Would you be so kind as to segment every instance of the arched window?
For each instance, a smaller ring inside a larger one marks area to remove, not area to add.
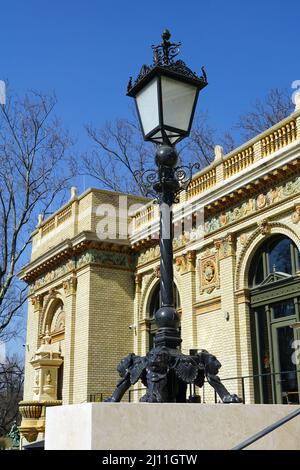
[[[249,274],[249,283],[251,287],[258,286],[267,278],[270,273],[275,272],[283,273],[293,275],[299,270],[299,252],[292,240],[282,235],[278,235],[269,238],[260,248],[253,257]]]
[[[158,283],[155,287],[153,292],[151,298],[149,305],[149,318],[150,322],[149,337],[149,351],[153,347],[154,341],[154,337],[156,333],[157,329],[155,322],[155,318],[154,316],[156,311],[160,308],[161,304],[161,300],[160,283]],[[180,309],[181,305],[180,302],[180,298],[178,290],[174,283],[174,303],[175,309]]]
[[[249,271],[249,280],[251,309],[250,315],[253,361],[255,398],[258,403],[299,403],[300,368],[294,363],[293,358],[295,340],[300,338],[298,331],[294,326],[299,322],[300,301],[300,278],[296,275],[299,268],[299,251],[293,241],[284,235],[276,235],[267,239],[253,255]]]

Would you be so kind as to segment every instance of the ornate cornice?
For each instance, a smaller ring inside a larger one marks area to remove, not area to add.
[[[276,186],[273,182],[270,189],[266,189],[266,183],[263,188],[259,188],[254,196],[248,199],[245,199],[246,193],[242,193],[242,202],[240,196],[238,204],[236,199],[232,199],[231,207],[227,210],[221,212],[217,215],[207,218],[204,225],[204,229],[205,235],[208,235],[235,223],[240,222],[250,216],[262,213],[267,209],[272,207],[300,193],[300,177],[298,176],[280,185]]]
[[[131,257],[134,258],[134,252],[128,244],[122,244],[117,242],[106,242],[99,240],[93,232],[82,232],[79,236],[66,240],[28,264],[18,273],[19,278],[29,284],[47,273],[54,273],[53,276],[58,277],[67,273],[78,267],[82,266],[84,262],[80,256],[88,251],[103,253],[102,257],[95,254],[91,257],[90,262],[100,263],[102,258],[104,264],[117,265],[119,264],[130,269],[132,268]],[[114,261],[114,253],[116,258],[119,255],[125,259],[119,263]]]

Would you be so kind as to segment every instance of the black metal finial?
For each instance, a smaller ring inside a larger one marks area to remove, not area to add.
[[[134,81],[130,78],[127,88],[127,94],[130,96],[135,96],[131,94],[133,89],[143,81],[144,81],[147,76],[150,76],[157,67],[162,67],[172,73],[176,73],[189,79],[200,81],[202,82],[201,88],[207,85],[207,76],[203,66],[202,69],[202,76],[199,76],[188,67],[183,60],[178,60],[174,61],[174,58],[179,54],[180,50],[181,42],[175,43],[170,42],[171,35],[168,29],[165,29],[162,34],[162,42],[158,45],[152,45],[153,55],[153,64],[149,65],[143,64],[137,77]]]
[[[162,34],[162,43],[159,45],[152,45],[153,53],[153,61],[155,65],[168,65],[172,63],[174,58],[178,55],[179,51],[179,47],[181,46],[181,42],[177,43],[171,43],[169,40],[171,35],[168,29],[165,29]]]

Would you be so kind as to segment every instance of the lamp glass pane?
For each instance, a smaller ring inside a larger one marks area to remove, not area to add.
[[[163,124],[177,128],[186,131],[188,130],[197,90],[195,86],[168,77],[162,76],[161,78],[163,113]]]
[[[151,131],[158,126],[159,122],[158,102],[157,85],[157,78],[152,79],[146,86],[139,91],[136,96],[136,101],[144,133],[146,135]]]

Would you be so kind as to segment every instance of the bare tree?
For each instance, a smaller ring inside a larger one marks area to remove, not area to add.
[[[202,167],[209,165],[212,161],[214,157],[214,149],[217,144],[222,145],[226,154],[235,148],[235,142],[233,136],[228,132],[223,135],[219,136],[216,130],[210,125],[207,113],[203,113],[197,117],[193,126],[189,139],[187,139],[186,149],[188,152],[187,158],[194,161],[198,161]]]
[[[137,122],[123,119],[118,119],[113,123],[108,123],[101,129],[97,129],[91,125],[86,127],[87,132],[93,144],[92,150],[83,156],[79,166],[73,161],[77,174],[87,174],[99,181],[102,187],[116,191],[122,191],[134,194],[148,195],[139,178],[135,172],[146,170],[153,160],[154,153],[154,147],[144,142],[141,135]]]
[[[7,435],[11,427],[12,423],[16,420],[19,425],[20,419],[18,404],[21,399],[22,401],[23,392],[24,370],[23,365],[16,355],[15,357],[10,358],[4,363],[0,363],[0,437]]]
[[[116,191],[123,191],[134,194],[149,196],[137,173],[151,168],[153,164],[155,153],[155,145],[144,142],[136,116],[133,116],[132,120],[118,119],[113,123],[107,123],[103,128],[97,129],[91,125],[85,127],[92,143],[92,148],[90,152],[83,155],[80,162],[72,159],[72,168],[78,174],[93,176],[104,188]],[[207,123],[207,119],[204,114],[198,121],[189,140],[178,146],[178,152],[180,156],[184,153],[184,161],[196,159],[204,166],[212,161],[215,142],[215,131]]]
[[[273,88],[267,94],[263,100],[257,100],[254,105],[251,111],[240,116],[239,120],[236,126],[240,133],[242,138],[249,140],[258,134],[263,132],[277,123],[292,113],[294,106],[291,99],[290,93],[285,89]]]
[[[34,228],[38,213],[45,214],[55,200],[57,195],[65,188],[70,175],[63,162],[70,140],[66,132],[62,130],[60,123],[53,115],[57,99],[53,96],[47,96],[37,93],[31,92],[22,99],[13,98],[7,99],[7,105],[0,105],[0,237],[1,241],[0,250],[0,336],[1,340],[7,340],[10,332],[8,327],[26,299],[26,287],[17,281],[16,274],[17,270],[28,254],[28,247],[31,241],[31,233]]]
[[[93,145],[92,151],[82,157],[81,162],[75,164],[77,173],[91,176],[97,179],[102,187],[117,191],[122,191],[149,196],[135,172],[145,170],[152,166],[155,152],[155,146],[144,143],[137,119],[134,115],[131,121],[124,119],[117,119],[115,123],[108,123],[101,130],[89,125],[87,131]],[[184,140],[177,148],[182,162],[198,161],[202,168],[210,164],[214,157],[214,149],[216,144],[222,145],[225,154],[233,150],[244,140],[247,140],[262,132],[284,118],[292,112],[293,106],[287,91],[272,88],[263,101],[257,101],[251,111],[241,116],[234,129],[239,129],[237,133],[230,130],[223,134],[218,133],[211,125],[207,113],[202,113],[196,118],[189,138]]]

